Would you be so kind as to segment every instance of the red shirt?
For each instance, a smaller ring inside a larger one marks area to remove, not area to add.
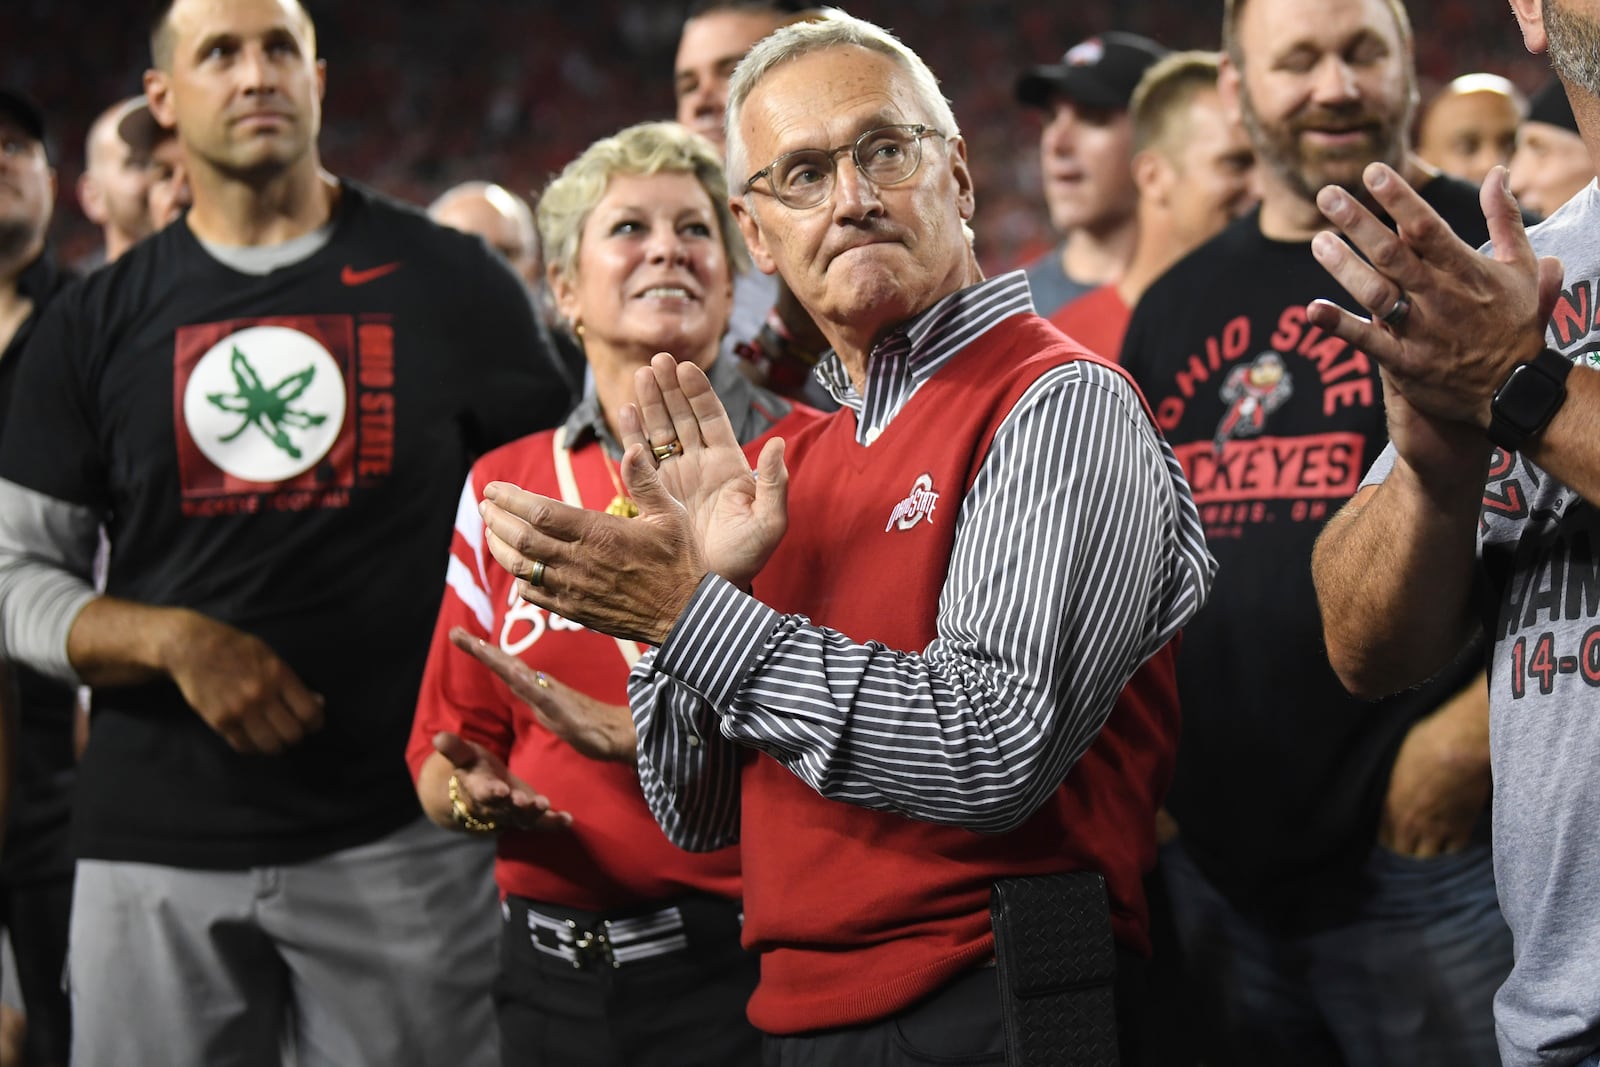
[[[1112,362],[1119,362],[1122,343],[1131,318],[1131,309],[1126,305],[1114,284],[1106,284],[1067,304],[1050,316],[1049,321],[1092,352]]]
[[[738,899],[741,893],[739,849],[729,848],[703,854],[687,853],[668,842],[647,808],[633,766],[589,760],[545,730],[502,680],[449,642],[449,629],[459,625],[564,683],[607,703],[627,705],[627,670],[645,647],[590,631],[522,600],[514,591],[515,579],[488,555],[477,505],[482,486],[497,480],[600,511],[617,495],[600,444],[591,438],[572,452],[557,444],[558,430],[528,436],[487,454],[474,465],[458,506],[444,593],[420,691],[407,757],[414,779],[431,752],[433,735],[444,729],[487,747],[507,762],[510,770],[549,798],[553,808],[575,815],[569,831],[509,832],[499,835],[496,877],[502,892],[579,910],[606,911],[669,899],[694,890]],[[815,413],[798,407],[767,435],[788,433]],[[766,436],[747,446],[755,456]]]

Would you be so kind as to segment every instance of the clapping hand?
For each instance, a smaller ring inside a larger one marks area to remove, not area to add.
[[[526,600],[599,632],[658,645],[664,640],[710,570],[745,587],[773,552],[786,527],[786,476],[781,439],[770,441],[761,454],[759,478],[750,469],[722,406],[700,368],[662,354],[636,376],[641,402],[622,408],[619,429],[626,443],[620,474],[640,513],[632,519],[574,507],[501,481],[485,485],[480,510],[486,529],[486,544],[497,562],[520,581],[519,593]]]
[[[637,453],[639,463],[653,465],[662,485],[686,509],[709,568],[734,584],[745,588],[771,555],[786,529],[787,471],[783,463],[784,442],[779,437],[767,442],[760,455],[757,470],[752,470],[724,408],[700,367],[661,353],[635,375],[637,405],[625,405],[619,416],[620,436],[629,456]],[[657,454],[676,443],[677,451],[660,459]]]
[[[541,725],[583,755],[593,760],[635,763],[637,754],[634,724],[627,707],[607,704],[571,688],[542,672],[535,671],[520,659],[477,637],[460,627],[454,627],[449,634],[452,645],[471,655],[505,682],[516,697],[525,702]]]
[[[440,732],[433,739],[434,748],[450,762],[463,806],[470,817],[495,829],[564,830],[572,825],[571,813],[551,810],[550,801],[509,771],[503,760],[482,746],[449,732]]]

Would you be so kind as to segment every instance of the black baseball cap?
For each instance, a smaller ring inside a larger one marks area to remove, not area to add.
[[[46,127],[42,111],[28,97],[15,90],[7,88],[0,88],[0,116],[8,119],[14,123],[25,133],[34,140],[44,144],[46,140]]]
[[[1081,41],[1066,52],[1058,64],[1030,67],[1017,80],[1015,94],[1019,102],[1029,107],[1048,108],[1053,97],[1060,97],[1092,107],[1126,109],[1140,80],[1147,69],[1170,52],[1168,48],[1144,36],[1121,31],[1109,31]]]
[[[1551,78],[1531,99],[1526,121],[1540,122],[1559,127],[1575,133],[1579,132],[1572,108],[1563,83],[1558,78]]]

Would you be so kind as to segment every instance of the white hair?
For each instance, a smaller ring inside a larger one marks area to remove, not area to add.
[[[811,53],[851,45],[882,54],[897,62],[910,80],[914,96],[927,111],[927,122],[949,138],[961,133],[949,104],[940,89],[938,80],[923,60],[888,31],[872,23],[848,15],[838,9],[826,8],[817,17],[785,26],[758,42],[738,65],[730,82],[726,119],[726,156],[730,187],[744,194],[743,182],[749,172],[739,121],[743,105],[757,84],[776,67]]]

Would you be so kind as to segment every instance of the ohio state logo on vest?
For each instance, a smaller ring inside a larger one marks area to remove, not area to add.
[[[896,504],[885,527],[885,532],[897,527],[902,531],[911,529],[925,518],[931,525],[940,494],[934,490],[931,475],[925,472],[916,479],[908,496]]]

